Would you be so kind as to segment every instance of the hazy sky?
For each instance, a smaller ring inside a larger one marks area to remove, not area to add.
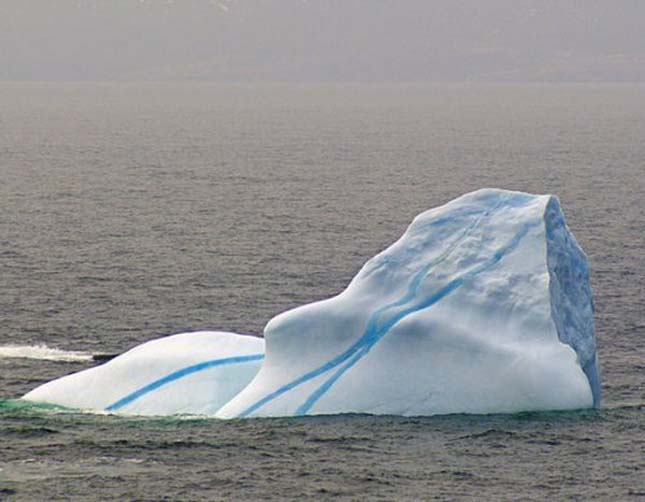
[[[645,81],[645,0],[0,0],[0,80],[203,80],[236,81]]]

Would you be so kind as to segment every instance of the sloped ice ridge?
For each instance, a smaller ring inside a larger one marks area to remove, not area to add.
[[[449,413],[483,413],[587,408],[600,405],[600,390],[593,320],[593,309],[586,257],[567,227],[558,200],[552,196],[487,189],[467,194],[445,205],[419,214],[398,241],[367,262],[344,291],[335,297],[291,310],[274,317],[265,328],[266,353],[262,362],[262,341],[238,343],[242,335],[224,334],[231,351],[221,355],[216,347],[224,340],[213,339],[211,359],[254,356],[253,360],[219,366],[215,379],[204,379],[208,372],[192,371],[193,385],[179,385],[186,362],[198,366],[206,357],[196,336],[185,344],[185,361],[165,352],[156,362],[154,342],[149,342],[145,358],[127,357],[131,351],[105,365],[51,382],[24,397],[80,407],[139,413],[201,412],[222,418],[347,413],[422,415]],[[89,372],[102,372],[101,389],[111,388],[110,399],[96,400],[93,386],[73,403],[65,397],[68,390],[53,393],[67,378],[87,382]],[[129,382],[136,367],[147,377]],[[147,365],[154,365],[159,371],[148,376]],[[118,374],[119,363],[130,368]]]
[[[105,411],[125,414],[150,415],[192,414],[213,415],[228,401],[243,389],[258,371],[264,355],[264,339],[225,332],[211,332],[205,331],[179,334],[146,342],[103,364],[48,382],[25,395],[24,399],[74,408]]]

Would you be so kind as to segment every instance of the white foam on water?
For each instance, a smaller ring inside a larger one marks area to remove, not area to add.
[[[90,361],[93,357],[91,353],[79,351],[71,351],[48,347],[46,344],[41,344],[37,345],[8,345],[0,346],[0,358],[19,358],[43,360],[56,361]]]

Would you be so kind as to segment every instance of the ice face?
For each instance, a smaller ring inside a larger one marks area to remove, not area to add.
[[[216,414],[221,418],[355,412],[412,415],[505,412],[586,408],[600,403],[592,307],[585,256],[567,228],[557,198],[491,189],[474,192],[419,215],[396,243],[367,262],[344,292],[333,298],[291,310],[272,319],[265,328],[266,358],[254,381]]]
[[[567,227],[558,199],[552,196],[547,205],[545,216],[547,251],[547,260],[550,277],[549,290],[551,301],[552,316],[556,327],[559,339],[573,348],[578,356],[579,362],[589,381],[593,395],[594,405],[598,408],[601,399],[594,326],[592,293],[589,284],[589,272],[586,257],[573,235]]]
[[[116,413],[146,415],[193,414],[212,415],[247,385],[257,372],[264,356],[264,339],[223,332],[195,332],[175,335],[144,343],[102,365],[54,380],[39,387],[25,395],[24,399],[89,410],[103,410]]]

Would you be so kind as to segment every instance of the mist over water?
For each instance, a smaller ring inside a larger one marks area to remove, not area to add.
[[[643,479],[645,353],[643,348],[645,197],[645,87],[637,85],[371,85],[0,83],[0,311],[0,494],[19,499],[58,498],[218,499],[299,498],[380,499],[512,498],[634,499],[645,494]],[[235,421],[122,418],[69,412],[12,401],[43,381],[92,365],[89,355],[120,353],[151,338],[186,331],[217,329],[259,334],[268,320],[281,311],[341,292],[366,260],[398,238],[417,213],[483,186],[559,195],[569,226],[588,255],[595,303],[604,410],[570,413],[410,418],[351,416]]]
[[[565,0],[550,3],[543,0],[413,0],[399,1],[331,0],[319,1],[297,0],[115,0],[108,2],[100,0],[3,0],[0,4],[0,60],[0,80],[218,81],[227,82],[279,81],[284,82],[461,82],[465,81],[508,82],[645,82],[645,4],[638,0],[587,1]]]

